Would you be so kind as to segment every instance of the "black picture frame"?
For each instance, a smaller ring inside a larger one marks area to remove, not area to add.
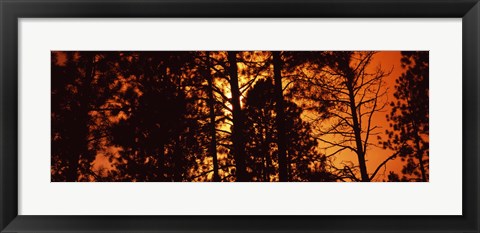
[[[0,232],[7,232],[255,232],[479,232],[479,107],[480,5],[478,0],[260,0],[141,0],[98,1],[90,0],[0,0],[1,29],[0,68],[0,101],[1,105],[0,132]],[[255,17],[266,18],[317,17],[420,18],[462,18],[463,62],[463,104],[463,216],[457,216],[30,216],[18,215],[18,111],[18,18],[55,18],[57,17],[73,18],[170,17]]]

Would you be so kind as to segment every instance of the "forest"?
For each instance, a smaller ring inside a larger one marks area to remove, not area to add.
[[[429,182],[429,51],[95,51],[51,51],[51,182]]]

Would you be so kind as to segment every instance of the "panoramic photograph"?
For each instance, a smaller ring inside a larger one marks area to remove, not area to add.
[[[51,182],[429,182],[429,51],[51,51]]]

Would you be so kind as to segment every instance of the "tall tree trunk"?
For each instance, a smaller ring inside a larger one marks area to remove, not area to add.
[[[75,125],[72,127],[74,128],[72,136],[71,148],[72,152],[69,163],[69,168],[66,177],[66,181],[73,182],[79,181],[79,172],[83,169],[91,169],[82,167],[81,160],[84,159],[89,158],[88,139],[89,131],[89,115],[90,101],[92,89],[91,85],[94,77],[94,54],[91,52],[85,52],[85,66],[84,77],[81,81],[78,93],[78,105],[73,107],[75,114],[75,122],[70,123]],[[88,166],[88,164],[84,166]]]
[[[350,103],[349,103],[352,116],[354,134],[355,136],[356,148],[356,152],[360,168],[361,176],[361,182],[369,182],[370,180],[367,170],[365,158],[365,152],[363,149],[363,144],[361,136],[361,129],[357,112],[354,90],[353,85],[354,80],[354,76],[353,71],[349,71],[346,78],[346,83],[349,95],[349,99]]]
[[[421,173],[422,179],[423,182],[427,182],[427,178],[426,173],[424,162],[422,156],[423,158],[423,151],[419,151],[417,152],[418,154],[417,159],[419,160],[419,164]]]
[[[232,135],[233,149],[236,166],[236,175],[237,181],[243,182],[247,180],[246,176],[245,153],[245,141],[243,133],[244,121],[243,113],[241,108],[240,99],[241,94],[239,89],[238,76],[238,72],[236,54],[238,54],[234,51],[229,51],[228,54],[229,69],[230,79],[230,84],[232,95],[232,110],[233,126]]]
[[[281,56],[279,51],[272,51],[273,58],[274,72],[274,87],[276,107],[276,121],[278,138],[277,139],[279,162],[279,181],[284,182],[288,181],[287,165],[285,131],[285,127],[284,120],[285,116],[284,111],[284,102],[283,97],[282,78],[281,73],[282,67],[282,63]]]
[[[173,171],[173,181],[178,182],[184,181],[183,180],[183,173],[184,169],[183,158],[182,148],[180,143],[182,142],[182,136],[179,134],[176,139],[175,144],[175,150],[173,154],[174,158],[173,159],[173,163],[172,167]]]
[[[165,156],[166,156],[165,151],[165,145],[166,144],[162,143],[157,147],[159,148],[158,153],[158,167],[159,171],[157,179],[158,181],[162,182],[166,181],[166,171],[165,161],[166,163]]]
[[[269,165],[269,160],[268,156],[269,152],[269,134],[268,127],[266,127],[262,122],[261,126],[262,128],[261,129],[265,136],[263,139],[262,146],[262,156],[263,176],[263,180],[264,182],[268,182],[270,181],[269,178],[270,177],[269,170],[270,166]],[[262,136],[263,138],[263,133]]]
[[[183,138],[181,133],[177,132],[178,135],[176,136],[175,145],[175,150],[173,154],[174,158],[173,159],[173,167],[172,165],[173,171],[173,181],[178,182],[182,181],[183,180],[184,164],[183,162],[184,154],[182,150],[181,141],[182,143]],[[177,77],[176,82],[177,80],[176,87],[176,92],[175,96],[177,97],[181,95],[179,94],[184,92],[184,90],[182,90],[181,79]],[[180,122],[176,124],[178,128],[174,131],[181,130],[185,129],[184,120],[185,120],[182,115],[182,119],[179,119]],[[166,69],[166,77],[170,76],[169,72]]]
[[[208,96],[209,94],[208,101],[209,110],[210,126],[210,130],[211,138],[209,151],[213,159],[213,182],[219,182],[220,180],[218,164],[217,152],[216,131],[216,123],[215,106],[214,87],[213,89],[214,82],[212,74],[211,76],[210,63],[210,56],[209,52],[206,52],[206,62],[207,66],[206,77],[208,84]]]
[[[416,119],[412,119],[412,130],[414,130],[414,141],[416,153],[416,158],[418,159],[420,168],[422,181],[425,182],[427,181],[426,171],[424,166],[423,155],[423,151],[420,146],[421,139],[419,133],[419,125]],[[418,116],[417,112],[415,110],[415,103],[414,101],[415,97],[413,93],[414,92],[411,92],[408,98],[407,103],[409,107],[411,115]]]
[[[422,180],[423,182],[427,182],[426,170],[425,170],[423,158],[423,151],[420,147],[420,143],[421,139],[418,133],[418,127],[415,121],[413,123],[413,127],[415,131],[415,147],[417,155],[418,156],[416,156],[419,162],[419,165],[421,173]]]

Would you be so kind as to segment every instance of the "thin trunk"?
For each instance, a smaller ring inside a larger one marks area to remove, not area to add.
[[[420,152],[419,150],[417,158],[419,161],[420,171],[421,169],[422,180],[423,182],[427,182],[427,178],[426,173],[424,162],[422,158],[423,156],[423,152]]]
[[[427,181],[426,173],[424,165],[423,156],[423,150],[420,149],[420,143],[421,139],[418,132],[419,128],[417,123],[413,118],[412,120],[412,124],[414,132],[414,134],[415,140],[414,138],[415,147],[417,155],[415,157],[418,159],[421,173],[422,181],[425,182]],[[418,115],[415,110],[414,103],[412,100],[414,99],[413,94],[414,93],[410,93],[410,95],[408,98],[408,104],[410,108],[410,113],[415,116],[419,116]]]
[[[272,136],[272,132],[269,131],[268,122],[265,126],[266,130],[266,141],[265,139],[266,148],[267,148],[265,152],[266,168],[265,166],[266,172],[266,182],[270,182],[271,178],[272,160],[269,149],[270,147],[270,142],[272,142],[273,141]]]
[[[269,180],[269,171],[268,173],[269,166],[268,161],[269,145],[269,134],[268,129],[263,123],[262,125],[263,129],[265,133],[265,137],[263,142],[262,143],[262,155],[263,175],[263,180],[264,182],[268,182]]]
[[[423,158],[423,150],[420,149],[420,142],[421,140],[417,130],[418,129],[415,123],[412,125],[414,126],[415,134],[415,144],[417,155],[417,160],[418,158],[420,168],[422,180],[423,182],[427,182],[426,170],[425,170]]]
[[[293,180],[292,169],[292,163],[290,159],[290,154],[289,156],[288,150],[286,154],[287,168],[287,176],[289,181]],[[301,157],[301,154],[298,156]]]
[[[282,75],[281,77],[282,63],[279,50],[272,52],[273,57],[274,75],[274,87],[276,107],[276,121],[278,138],[277,139],[279,162],[279,182],[287,182],[288,180],[287,166],[286,147],[285,129],[284,118],[285,118],[284,109],[283,91],[282,84]]]
[[[173,155],[174,156],[173,161],[173,179],[175,182],[179,182],[183,180],[183,169],[184,165],[183,163],[183,159],[184,153],[183,155],[182,147],[180,143],[182,142],[182,135],[179,131],[178,133],[175,144],[175,151]],[[174,95],[178,98],[183,91],[181,85],[181,79],[177,77],[176,82],[177,80],[176,87],[176,92],[178,92]],[[177,125],[178,129],[179,130],[183,130],[185,126],[184,125],[184,120],[182,115],[182,119],[178,119],[179,121]],[[170,75],[166,69],[166,78]]]
[[[181,182],[183,179],[182,173],[183,171],[183,162],[182,157],[183,159],[182,149],[180,145],[182,139],[181,135],[178,135],[175,144],[175,151],[173,155],[174,156],[173,161],[173,167],[172,165],[173,171],[173,181],[177,182]]]
[[[91,93],[91,86],[94,76],[93,72],[94,62],[94,54],[90,52],[86,52],[85,61],[85,71],[84,78],[80,85],[78,103],[75,120],[76,121],[71,123],[76,125],[74,127],[74,132],[72,140],[72,147],[73,155],[69,162],[69,170],[66,177],[67,181],[72,182],[79,181],[79,171],[82,167],[80,161],[89,157],[88,143],[89,125],[88,121],[89,119],[89,112]]]
[[[370,181],[367,170],[365,158],[365,153],[363,150],[363,144],[361,136],[361,130],[356,107],[355,97],[353,88],[353,84],[354,76],[352,72],[348,72],[350,73],[347,78],[346,83],[349,95],[350,106],[352,117],[354,134],[355,136],[356,147],[356,151],[359,163],[361,175],[361,182],[368,182]]]
[[[206,77],[208,84],[208,88],[209,88],[208,92],[209,98],[208,104],[209,108],[210,128],[211,139],[210,144],[210,153],[213,159],[213,182],[220,182],[220,177],[218,171],[219,170],[218,165],[216,138],[216,125],[215,121],[216,117],[215,112],[215,106],[214,87],[213,89],[214,82],[213,78],[211,74],[210,65],[210,56],[208,52],[206,54],[206,62],[207,66]]]
[[[247,180],[246,176],[245,153],[245,141],[243,133],[244,131],[243,127],[244,121],[243,113],[241,109],[240,98],[240,93],[238,79],[238,72],[236,55],[236,51],[229,51],[228,54],[229,68],[230,80],[230,84],[232,95],[232,110],[233,126],[232,135],[233,149],[236,166],[236,175],[237,181],[243,182]]]
[[[159,174],[157,179],[162,182],[165,181],[166,181],[165,170],[165,144],[160,144],[158,148],[159,148],[158,159],[158,164]]]

